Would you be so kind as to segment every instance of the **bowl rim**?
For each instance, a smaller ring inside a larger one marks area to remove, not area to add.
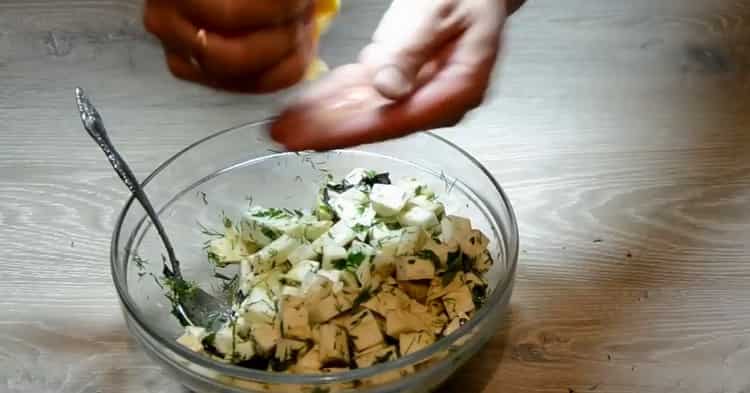
[[[147,336],[194,364],[222,373],[228,376],[252,380],[258,383],[306,385],[320,385],[338,383],[345,383],[368,378],[417,364],[439,353],[450,349],[455,342],[460,340],[477,327],[501,302],[506,293],[512,286],[517,267],[519,247],[519,234],[516,216],[509,198],[489,170],[474,157],[458,145],[431,131],[421,132],[451,147],[464,156],[486,176],[500,196],[509,219],[509,239],[505,239],[509,269],[483,307],[467,322],[451,335],[442,338],[426,348],[395,360],[365,368],[330,374],[287,374],[247,368],[220,362],[211,358],[194,352],[180,345],[172,338],[161,337],[144,319],[130,297],[125,284],[126,280],[118,274],[117,264],[121,227],[135,199],[131,194],[127,200],[119,215],[115,224],[110,245],[110,267],[117,294],[125,312]],[[262,120],[246,122],[218,131],[195,141],[168,158],[147,176],[141,183],[144,187],[162,171],[181,156],[202,144],[227,133],[247,128],[262,128],[271,123],[275,117],[270,117]],[[496,223],[500,221],[497,212],[489,206],[485,206]],[[127,249],[126,256],[130,253]]]

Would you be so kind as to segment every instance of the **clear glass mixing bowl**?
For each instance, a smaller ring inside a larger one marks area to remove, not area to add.
[[[441,339],[432,346],[394,361],[363,369],[325,375],[296,375],[248,369],[216,361],[180,346],[175,340],[183,330],[170,312],[171,306],[157,280],[161,277],[164,250],[142,207],[131,198],[125,206],[116,225],[111,246],[111,265],[113,277],[128,327],[134,337],[152,357],[174,375],[178,381],[197,392],[307,392],[314,393],[351,391],[366,392],[427,392],[435,389],[495,335],[508,305],[515,277],[518,249],[518,231],[514,215],[508,199],[492,176],[479,162],[457,146],[432,133],[420,133],[401,139],[339,151],[302,153],[276,151],[265,130],[266,122],[257,122],[221,131],[191,145],[166,161],[144,181],[145,188],[171,237],[186,278],[197,281],[208,292],[219,285],[202,247],[206,238],[199,223],[206,227],[221,228],[221,216],[238,217],[249,204],[294,209],[312,207],[317,190],[328,174],[339,178],[357,166],[390,172],[393,178],[406,176],[417,177],[441,193],[449,213],[466,216],[491,239],[490,249],[496,261],[487,276],[491,291],[485,304],[473,318],[452,335]]]

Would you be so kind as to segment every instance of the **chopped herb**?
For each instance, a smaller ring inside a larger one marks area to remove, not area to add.
[[[474,304],[477,309],[481,307],[485,303],[487,294],[486,287],[482,285],[475,285],[472,289],[472,296]]]
[[[279,237],[279,234],[275,231],[267,227],[262,227],[261,229],[261,233],[265,236],[271,240],[274,240]]]
[[[376,174],[368,173],[366,177],[361,181],[361,183],[369,186],[373,186],[375,184],[391,184],[391,179],[390,181],[389,173],[384,173]]]
[[[354,187],[354,185],[349,184],[345,181],[344,181],[340,183],[335,183],[327,184],[326,186],[326,190],[330,190],[338,193],[342,193]]]
[[[204,205],[208,205],[207,196],[206,192],[198,191],[197,194],[202,201]]]
[[[432,250],[428,250],[426,249],[416,253],[416,256],[420,258],[429,260],[432,262],[436,269],[441,265],[440,260],[440,259]]]
[[[370,287],[364,287],[354,300],[353,302],[353,306],[351,307],[355,308],[371,299],[373,295]]]
[[[219,238],[224,236],[224,234],[215,230],[209,228],[199,222],[196,222],[197,224],[200,228],[203,235],[211,237]]]

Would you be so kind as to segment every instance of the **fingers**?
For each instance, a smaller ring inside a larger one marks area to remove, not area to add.
[[[209,30],[223,32],[252,29],[289,21],[304,13],[306,9],[312,5],[312,0],[181,0],[178,2],[180,11],[191,20],[195,21],[200,27]]]
[[[198,28],[182,16],[177,13],[173,6],[163,0],[147,0],[144,13],[144,24],[147,30],[159,38],[165,48],[173,52],[177,52],[189,57],[198,43],[197,38]]]
[[[254,31],[241,35],[227,37],[211,32],[202,31],[202,36],[198,43],[193,49],[193,55],[206,73],[218,78],[229,78],[258,73],[275,65],[278,61],[291,53],[303,44],[305,27],[305,23],[301,21],[266,29]]]
[[[465,28],[465,22],[457,0],[438,0],[439,4],[427,8],[430,14],[419,19],[418,25],[404,32],[402,27],[410,22],[403,18],[412,16],[404,9],[410,7],[420,7],[419,2],[425,0],[397,0],[391,6],[374,36],[374,42],[362,51],[359,61],[377,68],[373,81],[375,88],[384,96],[393,99],[401,99],[409,95],[416,89],[418,72],[445,44],[455,39]]]

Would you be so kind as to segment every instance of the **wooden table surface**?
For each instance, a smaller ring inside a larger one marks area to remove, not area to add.
[[[492,171],[511,197],[519,218],[522,250],[516,288],[506,326],[491,344],[447,385],[443,392],[750,392],[750,41],[750,0],[531,0],[509,25],[504,61],[499,66],[492,97],[457,130],[444,133],[471,151]],[[266,115],[283,98],[225,95],[173,80],[165,71],[161,49],[140,27],[140,3],[120,0],[1,0],[0,5],[0,392],[182,392],[128,337],[109,275],[108,250],[114,220],[128,195],[82,129],[73,107],[72,90],[77,84],[88,89],[108,121],[114,139],[142,177],[170,154],[211,131]],[[384,7],[383,0],[350,0],[327,41],[324,56],[335,65],[351,59],[365,42]]]

